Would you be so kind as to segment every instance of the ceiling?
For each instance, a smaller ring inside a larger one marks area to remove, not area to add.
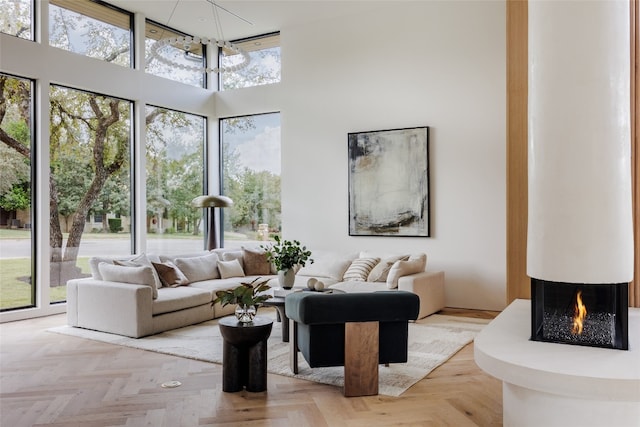
[[[389,5],[389,1],[344,0],[340,1],[318,0],[319,1],[297,0],[274,1],[266,0],[214,0],[217,4],[228,11],[218,8],[222,30],[222,34],[217,33],[212,4],[206,0],[105,0],[109,3],[129,11],[142,13],[149,19],[176,29],[191,35],[232,40],[270,33],[309,22],[343,16],[356,15],[375,8]]]

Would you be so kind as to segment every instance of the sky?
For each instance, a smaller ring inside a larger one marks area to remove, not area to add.
[[[241,165],[255,171],[268,171],[280,176],[281,169],[280,129],[280,117],[279,113],[271,113],[252,116],[256,128],[237,134],[225,134],[224,137],[230,148],[238,150]]]

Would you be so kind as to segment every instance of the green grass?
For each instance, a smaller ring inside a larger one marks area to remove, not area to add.
[[[33,306],[32,295],[32,285],[19,278],[31,276],[31,262],[30,258],[20,258],[18,259],[0,259],[0,309],[6,309]],[[60,302],[66,300],[66,286],[58,286],[50,289],[50,302]],[[90,272],[88,258],[83,258],[78,258],[77,265],[84,272]],[[49,283],[48,276],[39,282],[42,283]]]

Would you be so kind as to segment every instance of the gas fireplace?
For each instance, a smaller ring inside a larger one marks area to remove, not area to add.
[[[531,278],[531,340],[617,349],[628,350],[628,283],[606,284],[582,284],[547,281]]]

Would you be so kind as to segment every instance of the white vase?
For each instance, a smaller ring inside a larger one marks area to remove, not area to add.
[[[294,269],[288,269],[284,270],[279,270],[278,275],[279,283],[282,288],[289,289],[293,287],[295,280],[295,273]]]

